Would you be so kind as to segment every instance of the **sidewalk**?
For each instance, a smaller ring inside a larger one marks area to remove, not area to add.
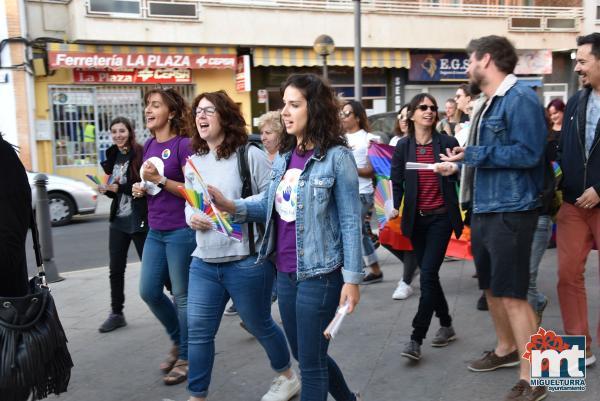
[[[466,367],[468,362],[495,346],[494,333],[488,313],[475,310],[475,304],[480,294],[475,279],[471,278],[474,270],[471,262],[457,261],[445,263],[441,271],[442,282],[451,310],[458,339],[447,348],[435,349],[428,344],[440,324],[434,320],[422,348],[423,357],[417,365],[399,356],[404,342],[409,339],[412,319],[417,307],[419,291],[406,301],[395,301],[390,297],[402,272],[401,262],[381,248],[379,254],[385,277],[384,283],[362,287],[361,302],[356,313],[346,319],[339,335],[331,344],[331,354],[341,367],[351,387],[362,392],[364,401],[423,401],[502,400],[505,394],[517,381],[518,372],[515,368],[486,373],[472,373]],[[138,296],[139,262],[128,266],[126,281],[126,316],[129,326],[103,335],[96,330],[107,316],[109,309],[108,268],[65,273],[66,280],[52,285],[59,312],[70,342],[70,348],[75,364],[68,393],[59,396],[61,401],[183,401],[188,400],[185,384],[171,387],[163,385],[158,367],[170,347],[167,335]],[[210,390],[210,401],[258,401],[267,390],[274,375],[260,345],[238,325],[239,318],[224,316],[216,341],[217,352]],[[563,332],[556,292],[556,250],[547,250],[540,269],[539,287],[550,299],[542,327]],[[592,334],[598,321],[600,288],[598,274],[598,253],[594,251],[589,259],[586,276]],[[548,396],[547,400],[591,401],[600,399],[600,366],[587,370],[587,391],[580,393],[555,393]],[[600,350],[594,338],[594,353],[600,357]],[[274,317],[279,321],[278,310],[273,306]]]

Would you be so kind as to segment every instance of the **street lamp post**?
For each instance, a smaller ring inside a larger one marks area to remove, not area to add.
[[[362,76],[361,53],[361,0],[354,0],[354,28],[355,32],[354,53],[354,64],[355,62],[354,71],[354,81],[355,95],[354,97],[356,101],[361,102],[362,100]]]
[[[327,57],[334,52],[335,46],[334,40],[329,36],[324,34],[317,37],[314,42],[313,47],[314,51],[323,58],[323,78],[328,79],[327,66]]]

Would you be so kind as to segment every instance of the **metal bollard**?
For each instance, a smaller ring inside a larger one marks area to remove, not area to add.
[[[36,188],[36,217],[41,246],[41,251],[46,274],[46,278],[48,282],[57,282],[65,279],[59,275],[56,265],[53,260],[53,245],[51,229],[51,223],[49,207],[49,201],[46,188],[48,177],[43,174],[38,174],[34,177],[34,181]]]

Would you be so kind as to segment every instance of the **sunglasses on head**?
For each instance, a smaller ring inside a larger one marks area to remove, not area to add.
[[[340,111],[339,115],[340,115],[341,118],[346,118],[353,114],[353,112],[351,111]]]
[[[416,109],[423,111],[431,110],[433,112],[437,112],[438,109],[437,106],[433,105],[428,105],[422,104],[418,106],[417,105]]]

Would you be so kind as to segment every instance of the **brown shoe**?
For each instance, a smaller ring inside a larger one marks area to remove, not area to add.
[[[163,380],[164,384],[169,385],[175,385],[183,382],[187,379],[188,375],[188,361],[181,360],[177,360],[170,372],[164,376]]]
[[[529,383],[525,380],[521,379],[517,383],[509,392],[506,396],[504,400],[507,401],[538,401],[542,400],[547,397],[547,391],[546,387],[531,387]]]
[[[173,346],[169,352],[169,353],[163,362],[160,364],[159,369],[164,373],[169,373],[174,366],[177,361],[178,357],[178,348],[177,346]]]
[[[493,350],[485,352],[483,357],[477,360],[471,362],[468,367],[469,370],[477,372],[483,372],[492,371],[500,368],[517,366],[520,362],[519,358],[518,349],[504,356],[497,356]]]

